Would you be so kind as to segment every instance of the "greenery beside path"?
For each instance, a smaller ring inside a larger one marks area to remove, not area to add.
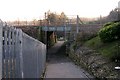
[[[86,34],[88,35],[84,34],[84,36],[81,36],[81,34],[79,34],[76,41],[72,43],[69,47],[70,47],[69,52],[68,51],[69,56],[76,64],[81,65],[97,78],[99,79],[102,78],[106,79],[110,80],[108,79],[118,78],[120,76],[119,74],[119,70],[115,70],[116,65],[117,66],[120,66],[120,40],[119,36],[120,32],[119,26],[120,28],[120,22],[116,21],[115,22],[111,22],[104,25],[100,31],[96,34],[92,35]],[[101,37],[101,31],[103,36],[104,36],[105,33],[106,37],[102,37]],[[104,30],[107,29],[106,31]],[[106,41],[103,40],[105,39]],[[103,33],[102,31],[103,29]],[[112,40],[109,40],[110,39]]]

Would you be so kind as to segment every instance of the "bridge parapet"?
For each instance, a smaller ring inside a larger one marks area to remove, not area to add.
[[[71,27],[59,26],[46,26],[48,27],[44,26],[42,28],[43,31],[70,31],[71,29]]]

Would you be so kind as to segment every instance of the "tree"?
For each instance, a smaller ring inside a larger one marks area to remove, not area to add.
[[[116,8],[110,12],[107,18],[107,20],[111,21],[115,21],[118,20],[118,9]]]
[[[67,18],[67,17],[64,13],[63,11],[60,15],[52,12],[50,12],[50,9],[47,13],[47,20],[50,26],[51,25],[57,25],[55,26],[59,25],[63,25],[63,23]]]
[[[51,13],[47,16],[47,20],[48,20],[50,24],[54,24],[57,20],[57,15],[53,13]]]

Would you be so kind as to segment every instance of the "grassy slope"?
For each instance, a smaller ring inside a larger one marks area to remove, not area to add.
[[[99,37],[98,36],[94,38],[93,38],[90,40],[86,41],[84,45],[91,48],[96,50],[104,56],[105,56],[111,59],[112,57],[112,59],[117,56],[118,57],[119,57],[118,54],[120,55],[119,51],[120,53],[120,48],[118,48],[118,44],[120,44],[120,41],[116,41],[109,43],[102,43]]]

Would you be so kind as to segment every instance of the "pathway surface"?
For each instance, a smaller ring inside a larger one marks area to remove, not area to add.
[[[92,77],[93,79],[93,77],[80,67],[76,66],[69,58],[64,55],[65,53],[65,47],[61,47],[63,48],[60,47],[64,44],[64,41],[58,41],[58,43],[50,49],[48,51],[47,56],[48,54],[47,61],[47,66],[45,76],[45,78],[85,78],[85,80],[90,80]]]

